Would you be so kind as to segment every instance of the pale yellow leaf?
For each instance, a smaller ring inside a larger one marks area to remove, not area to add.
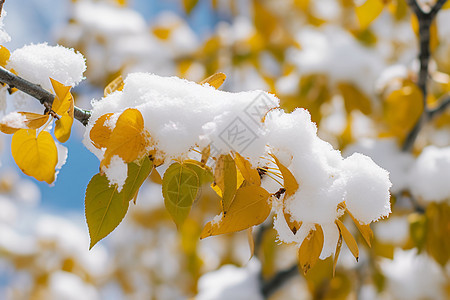
[[[200,84],[202,85],[206,83],[212,86],[217,89],[222,85],[226,78],[226,75],[223,73],[216,73],[201,81]]]
[[[358,262],[359,255],[359,251],[358,246],[353,236],[352,235],[345,226],[339,219],[336,219],[335,222],[339,230],[341,235],[342,235],[345,242],[353,255],[356,259]]]
[[[324,236],[323,231],[320,225],[315,224],[315,230],[313,229],[309,232],[307,236],[303,241],[299,249],[298,253],[299,265],[305,275],[316,263],[319,259],[320,255],[322,251],[324,240]]]

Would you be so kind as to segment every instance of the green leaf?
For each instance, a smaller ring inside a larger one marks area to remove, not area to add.
[[[127,178],[124,185],[123,190],[120,192],[124,194],[124,199],[129,201],[136,198],[138,193],[139,189],[145,180],[149,175],[153,167],[153,163],[146,155],[138,164],[133,162],[132,163],[128,163],[128,167]]]
[[[166,171],[163,178],[162,190],[165,206],[178,228],[184,223],[190,211],[192,205],[197,196],[200,185],[200,181],[195,171],[177,162],[171,165]]]
[[[109,181],[105,175],[96,174],[89,183],[87,187],[85,199],[85,213],[91,241],[90,245],[90,249],[99,241],[113,231],[120,223],[124,217],[128,209],[129,201],[124,201],[124,194],[117,191],[117,185],[110,185]]]
[[[210,169],[210,168],[202,166],[202,164],[201,163],[194,160],[183,161],[183,165],[196,173],[199,179],[200,186],[210,183],[214,180],[214,178],[213,174]]]

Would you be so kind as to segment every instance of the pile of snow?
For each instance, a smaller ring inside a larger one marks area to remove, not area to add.
[[[450,200],[450,186],[449,182],[450,174],[450,147],[440,148],[432,145],[423,149],[411,169],[409,179],[409,186],[411,191],[414,196],[429,202],[441,202]]]
[[[23,78],[33,83],[38,84],[48,90],[52,90],[52,86],[49,78],[52,78],[67,86],[74,86],[83,80],[83,74],[86,69],[86,65],[85,60],[82,54],[71,49],[60,46],[50,46],[46,43],[40,44],[33,44],[25,46],[12,52],[7,65],[7,69],[13,69]]]
[[[344,213],[336,208],[345,200],[348,209],[359,222],[366,224],[386,216],[390,213],[389,193],[390,183],[387,172],[375,164],[370,158],[360,154],[356,154],[344,159],[338,151],[317,136],[317,129],[306,110],[298,109],[288,114],[277,108],[279,101],[275,96],[261,91],[230,93],[217,90],[207,85],[201,85],[174,77],[160,77],[156,75],[144,73],[128,74],[123,90],[111,94],[99,101],[94,101],[92,115],[85,134],[84,143],[101,160],[106,150],[94,148],[90,136],[90,131],[98,118],[107,113],[114,113],[106,125],[114,129],[116,120],[125,109],[132,107],[138,109],[143,115],[145,128],[151,136],[153,149],[157,150],[158,155],[168,163],[171,159],[186,158],[192,148],[197,146],[202,149],[210,145],[212,158],[235,151],[248,158],[254,166],[267,164],[267,150],[275,154],[283,164],[291,170],[300,185],[295,195],[286,201],[287,209],[295,220],[304,224],[295,236],[288,228],[285,219],[279,217],[274,221],[280,240],[289,243],[294,241],[300,245],[306,235],[315,224],[319,224],[323,227],[325,235],[325,245],[322,258],[333,254],[338,238],[338,230],[333,221]],[[116,168],[110,166],[107,174],[111,183],[122,183],[124,178],[119,178],[124,166],[123,162]],[[280,211],[280,205],[274,200],[276,210]]]

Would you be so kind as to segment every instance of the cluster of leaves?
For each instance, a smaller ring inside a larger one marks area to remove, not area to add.
[[[272,197],[280,198],[283,194],[283,210],[285,218],[294,235],[303,224],[292,219],[290,214],[286,212],[284,203],[295,194],[299,187],[296,179],[289,169],[281,163],[275,155],[270,154],[277,169],[268,171],[268,168],[253,168],[249,161],[236,152],[211,158],[215,160],[214,171],[205,163],[210,159],[209,147],[201,151],[201,161],[190,159],[175,161],[167,168],[162,179],[162,192],[166,209],[180,231],[187,218],[195,201],[199,197],[202,186],[210,184],[220,199],[221,213],[205,225],[200,235],[201,239],[208,237],[249,229],[264,222],[272,211]],[[94,146],[105,151],[100,167],[101,172],[92,178],[87,188],[85,201],[86,217],[91,238],[91,247],[115,229],[121,222],[128,210],[129,202],[137,197],[138,190],[152,171],[160,178],[155,168],[163,162],[155,159],[156,150],[151,147],[151,137],[144,127],[143,118],[138,109],[128,108],[120,114],[113,130],[106,123],[113,114],[109,113],[101,116],[95,123],[90,133],[90,137]],[[323,247],[324,237],[321,226],[317,223],[305,239],[298,251],[299,263],[305,274],[318,260]],[[117,184],[111,184],[102,170],[110,165],[111,158],[116,155],[128,164],[128,174],[123,188],[119,192]],[[337,246],[333,269],[334,271],[343,239],[347,244],[357,260],[359,255],[357,243],[351,234],[338,218],[335,222],[340,234]],[[282,178],[284,182],[279,192],[272,194],[261,187],[261,177],[271,173]],[[369,225],[361,225],[345,208],[345,201],[337,209],[347,211],[370,247],[372,235]],[[202,81],[218,88],[224,81],[226,75],[218,73]],[[123,88],[123,80],[119,77],[109,84],[105,90],[105,95]]]
[[[40,181],[44,181],[50,184],[55,180],[55,169],[58,162],[58,151],[54,139],[48,131],[52,121],[54,120],[54,136],[59,142],[64,143],[69,139],[74,118],[74,101],[70,91],[71,87],[65,86],[54,79],[50,78],[51,83],[53,87],[55,96],[53,103],[43,114],[28,112],[18,112],[22,121],[4,122],[0,123],[0,131],[7,134],[13,134],[11,146],[12,155],[19,168],[26,174],[35,178]],[[10,53],[3,45],[1,49],[1,66],[6,68],[6,63],[9,59]]]

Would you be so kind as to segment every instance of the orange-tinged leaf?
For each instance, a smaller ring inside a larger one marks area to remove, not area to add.
[[[258,186],[245,186],[238,189],[229,209],[227,213],[222,213],[220,219],[207,223],[204,228],[201,235],[201,239],[211,236],[234,232],[246,229],[252,226],[258,225],[264,221],[269,215],[271,210],[271,206],[268,200],[270,195],[266,190]]]
[[[283,211],[285,219],[289,227],[295,235],[301,225],[297,222],[291,220],[291,216],[289,212],[287,212],[286,207],[286,200],[291,196],[298,190],[299,186],[294,176],[289,169],[282,164],[275,155],[271,154],[275,161],[282,175],[284,181],[285,195],[283,199]]]
[[[217,89],[222,85],[226,78],[226,75],[223,73],[216,73],[201,81],[200,84],[202,85],[206,83],[207,83]]]
[[[104,125],[107,120],[114,114],[112,113],[107,113],[98,118],[95,123],[90,132],[90,138],[94,146],[99,149],[104,148],[106,148],[108,142],[110,138],[112,131],[110,128]]]
[[[0,46],[0,66],[5,67],[10,57],[10,52],[6,47],[2,46]]]
[[[36,130],[26,129],[20,129],[13,135],[11,145],[12,156],[19,167],[24,173],[35,178],[40,181],[44,181],[50,184],[55,180],[55,169],[58,159],[57,149],[54,141],[50,133],[43,131],[36,137]]]
[[[51,83],[55,92],[55,98],[52,105],[52,109],[56,114],[61,116],[65,114],[64,113],[68,112],[70,114],[69,115],[73,116],[73,98],[70,92],[71,87],[69,86],[65,86],[57,81],[51,78],[50,79]]]
[[[333,278],[335,275],[335,271],[338,259],[342,245],[342,236],[340,232],[339,233],[339,238],[336,247],[333,262]]]
[[[339,230],[341,235],[342,235],[345,242],[353,255],[356,259],[358,262],[359,255],[359,251],[358,246],[353,236],[352,235],[345,226],[339,219],[336,219],[335,222]]]
[[[235,161],[236,165],[244,178],[250,185],[255,185],[260,186],[261,182],[259,174],[257,170],[252,168],[252,167],[249,161],[244,158],[238,153],[236,151],[235,156]]]
[[[214,176],[216,185],[221,189],[222,193],[222,209],[225,213],[229,210],[232,201],[237,189],[237,175],[236,164],[232,158],[229,154],[227,155],[222,155],[218,158],[215,169]]]
[[[7,134],[11,134],[15,132],[20,129],[37,129],[44,125],[49,119],[49,115],[43,115],[34,113],[26,112],[16,112],[25,118],[22,124],[17,124],[13,122],[9,122],[5,121],[0,122],[0,131]],[[11,115],[9,115],[4,118],[6,118]],[[16,114],[15,112],[11,114]]]
[[[206,165],[207,162],[210,156],[210,147],[209,145],[201,151],[201,163],[202,165]]]
[[[300,267],[303,271],[304,275],[316,264],[319,259],[320,255],[322,251],[324,240],[324,236],[323,231],[320,225],[315,224],[315,230],[313,229],[309,232],[307,236],[303,241],[299,249],[298,254],[299,263]]]
[[[150,173],[150,178],[153,182],[158,184],[162,184],[162,180],[161,176],[157,170],[155,169],[157,168],[153,168],[151,174]]]
[[[104,97],[109,96],[107,95],[111,94],[116,91],[122,91],[124,86],[124,82],[122,76],[120,75],[113,80],[105,87],[104,92]]]
[[[54,134],[56,138],[57,138],[59,142],[64,143],[69,139],[71,133],[71,129],[73,122],[74,119],[67,112],[62,115],[60,119],[55,121],[55,125]]]
[[[144,120],[139,110],[130,108],[125,110],[119,117],[108,141],[104,157],[101,163],[100,167],[109,165],[110,160],[114,155],[118,155],[126,163],[131,162],[143,156],[143,155],[148,144],[148,135],[144,127]]]
[[[360,25],[360,29],[363,30],[369,27],[372,22],[380,15],[383,10],[384,6],[384,4],[382,0],[366,0],[362,5],[358,6],[355,7],[355,9],[356,15]]]
[[[282,175],[284,182],[284,188],[286,189],[285,196],[286,197],[288,197],[292,195],[296,192],[299,187],[297,181],[294,176],[289,169],[282,164],[281,163],[275,155],[271,154],[271,155],[274,159]]]
[[[371,242],[373,238],[373,232],[370,227],[370,224],[362,224],[357,220],[354,217],[347,209],[346,211],[352,219],[354,223],[362,235],[369,247],[371,247]]]

